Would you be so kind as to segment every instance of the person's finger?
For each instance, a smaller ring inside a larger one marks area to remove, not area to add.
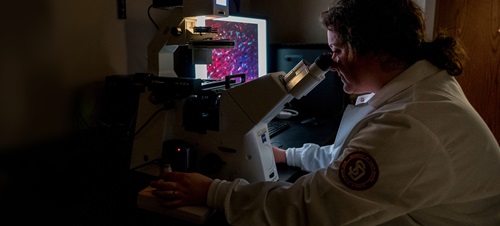
[[[175,190],[154,190],[152,191],[153,195],[163,198],[166,198],[171,200],[178,199],[179,199],[179,192]]]
[[[178,187],[178,183],[174,182],[167,181],[163,181],[159,180],[160,181],[153,181],[150,183],[151,187],[153,187],[162,190],[179,190]]]

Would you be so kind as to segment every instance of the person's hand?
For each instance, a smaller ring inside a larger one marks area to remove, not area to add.
[[[286,151],[283,149],[273,146],[272,145],[273,155],[274,153],[274,158],[276,163],[286,163]]]
[[[150,186],[157,189],[152,193],[164,200],[162,204],[168,207],[173,207],[195,205],[206,205],[207,195],[209,187],[213,180],[210,178],[198,173],[165,172],[160,175],[160,180],[151,182]]]

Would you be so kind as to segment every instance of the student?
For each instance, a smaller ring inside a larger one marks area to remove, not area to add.
[[[442,35],[429,42],[425,40],[426,34],[421,10],[412,0],[340,0],[320,15],[322,24],[327,30],[328,42],[333,54],[331,70],[339,72],[346,93],[359,95],[357,103],[346,108],[334,145],[322,146],[309,143],[297,148],[280,149],[274,147],[275,160],[310,172],[292,183],[282,182],[259,182],[250,184],[241,178],[231,181],[212,179],[196,173],[165,173],[160,177],[165,181],[155,181],[150,184],[158,189],[153,193],[164,199],[165,206],[204,205],[223,210],[228,223],[234,225],[477,225],[500,225],[500,148],[489,128],[469,103],[454,76],[461,75],[466,56],[461,44],[454,38]]]

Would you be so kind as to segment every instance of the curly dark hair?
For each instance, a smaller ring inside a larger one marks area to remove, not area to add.
[[[425,59],[442,69],[447,70],[450,75],[461,75],[466,57],[465,51],[461,43],[456,39],[443,33],[439,34],[432,42],[426,42],[425,22],[421,8],[411,0],[336,0],[331,8],[321,13],[320,21],[326,29],[336,32],[341,42],[347,45],[355,55],[373,54],[385,57],[385,65],[404,65],[408,66],[419,60]]]

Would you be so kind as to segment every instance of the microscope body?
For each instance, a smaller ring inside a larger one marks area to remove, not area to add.
[[[271,73],[247,82],[234,83],[227,79],[222,86],[207,84],[202,79],[192,78],[188,68],[197,63],[211,63],[211,48],[234,48],[234,40],[212,40],[213,32],[210,27],[197,27],[197,16],[225,17],[228,13],[227,4],[222,4],[218,1],[205,1],[207,5],[201,6],[197,0],[185,0],[182,7],[171,10],[170,20],[162,26],[148,46],[148,73],[154,76],[148,86],[157,99],[164,100],[167,111],[165,115],[161,159],[164,164],[170,164],[174,171],[189,172],[199,172],[211,177],[230,180],[240,177],[251,182],[264,181],[275,181],[279,179],[273,154],[267,124],[284,108],[285,104],[295,98],[299,99],[323,80],[331,59],[324,56],[318,65],[318,60],[310,65],[302,61],[289,73],[279,72]]]
[[[273,119],[281,110],[285,104],[293,99],[286,89],[282,84],[280,77],[284,76],[284,72],[274,72],[247,83],[242,83],[228,89],[223,90],[217,94],[205,94],[195,95],[175,101],[175,108],[167,112],[165,122],[163,154],[165,161],[173,166],[174,170],[199,172],[211,177],[229,180],[236,178],[243,178],[251,182],[264,181],[277,181],[279,177],[273,155],[271,141],[266,124]]]
[[[329,67],[330,58],[325,56],[311,65],[302,61],[291,71],[287,75],[283,72],[276,72],[265,75],[251,81],[237,84],[221,90],[211,89],[176,101],[172,110],[168,111],[165,120],[163,155],[165,161],[173,166],[174,170],[199,172],[211,177],[229,180],[236,178],[242,178],[251,182],[264,181],[277,181],[279,177],[276,167],[267,125],[293,98],[300,98],[310,91],[325,78],[324,76]]]

